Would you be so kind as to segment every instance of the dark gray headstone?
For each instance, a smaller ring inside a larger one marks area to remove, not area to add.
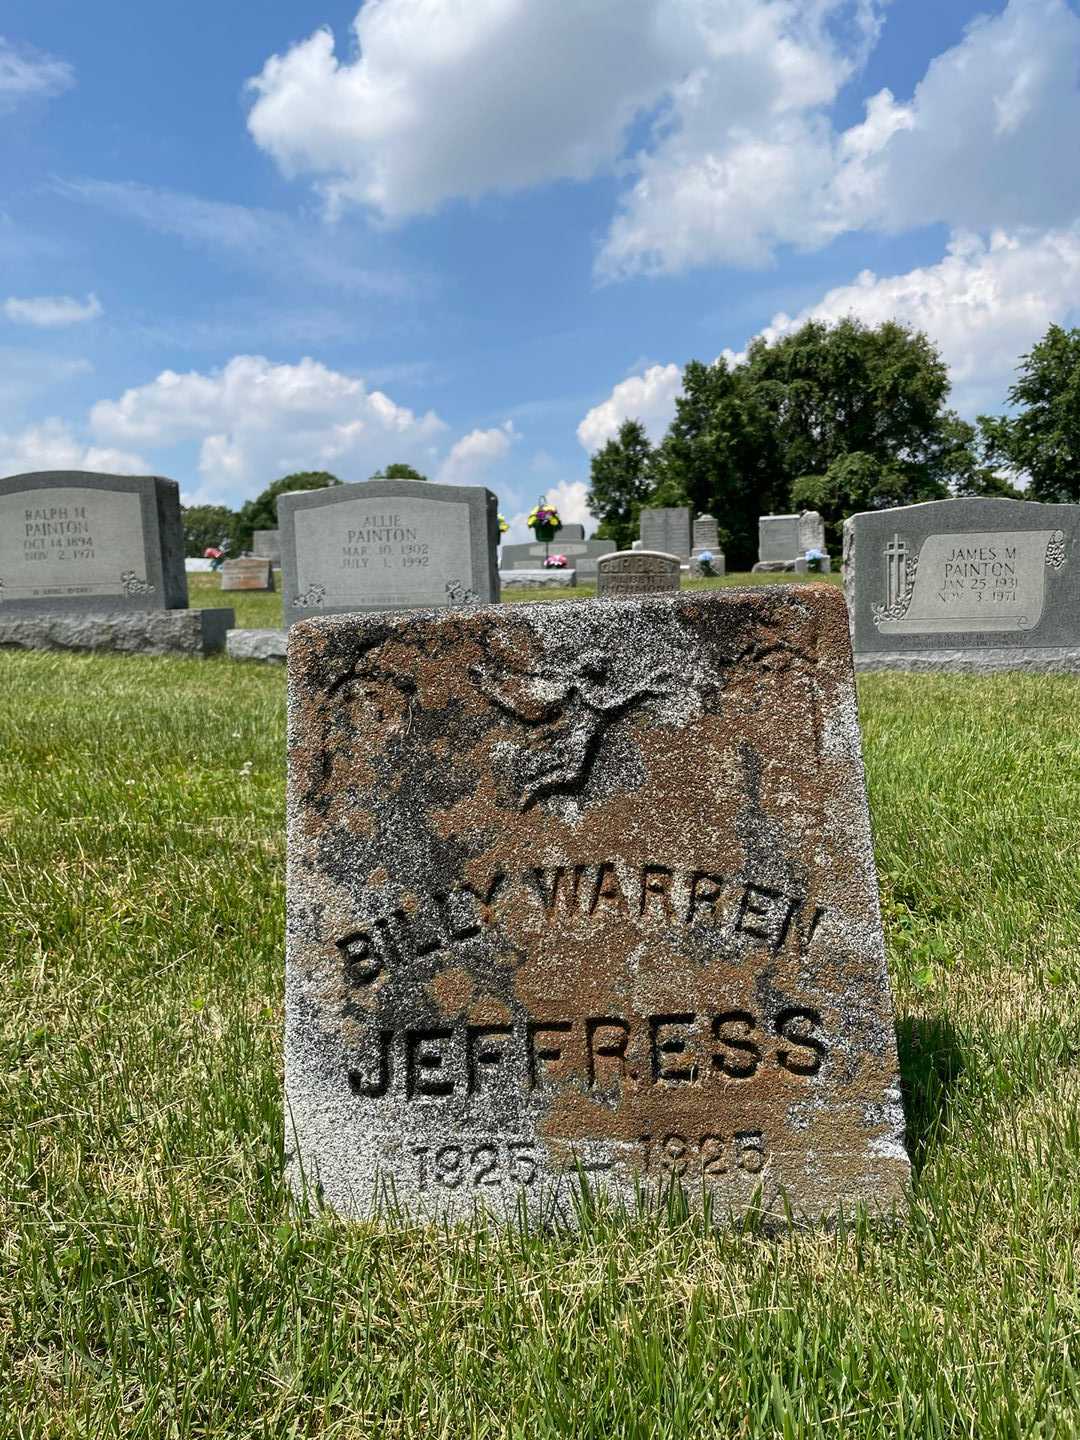
[[[952,653],[1015,652],[1018,665],[1029,652],[1080,648],[1080,507],[972,496],[855,515],[844,526],[844,575],[857,658],[893,656],[901,659]]]
[[[370,1216],[385,1199],[419,1215],[515,1222],[521,1203],[533,1223],[560,1211],[569,1221],[581,1177],[621,1204],[683,1184],[692,1203],[710,1196],[718,1222],[753,1210],[770,1223],[904,1207],[909,1170],[844,599],[831,587],[762,587],[610,602],[497,606],[450,614],[350,616],[311,621],[290,630],[285,1145],[295,1189],[349,1216]]]
[[[375,480],[282,495],[277,500],[282,553],[284,619],[287,627],[297,619],[324,614],[458,606],[499,600],[497,499],[486,488],[401,480]]]
[[[0,478],[0,611],[9,616],[25,612],[115,613],[185,608],[188,602],[178,483],[159,477],[112,476],[84,472],[48,471]]]
[[[690,507],[646,507],[640,512],[639,533],[642,549],[660,553],[676,554],[685,563],[691,554],[691,525],[692,511]]]
[[[608,598],[652,594],[676,594],[680,588],[681,568],[679,556],[641,549],[636,551],[623,551],[602,557],[597,563],[596,579],[598,596]]]

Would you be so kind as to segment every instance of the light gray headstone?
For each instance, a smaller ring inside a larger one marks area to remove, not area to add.
[[[636,595],[677,593],[680,586],[681,571],[680,558],[676,555],[642,549],[635,551],[616,552],[600,558],[597,562],[596,580],[598,597],[613,598]]]
[[[507,1222],[573,1219],[580,1178],[621,1205],[683,1185],[691,1204],[710,1197],[717,1222],[753,1211],[769,1224],[904,1207],[909,1169],[844,601],[831,587],[760,587],[608,602],[508,605],[445,614],[344,616],[305,622],[290,629],[285,1141],[289,1177],[299,1195],[349,1216],[369,1217],[385,1199],[420,1217]]]
[[[639,535],[643,549],[676,555],[685,562],[691,553],[691,507],[653,507],[641,509],[639,524]]]
[[[707,549],[715,553],[719,551],[720,545],[718,533],[718,523],[714,517],[705,514],[696,516],[693,527],[693,550]]]
[[[990,651],[987,668],[1003,668],[1010,651],[1022,669],[1030,652],[1080,648],[1080,506],[1043,504],[999,498],[967,497],[854,515],[844,525],[844,577],[857,659],[889,656],[916,659],[920,654],[974,656]]]
[[[800,515],[767,515],[759,517],[759,562],[792,561],[800,552]]]
[[[309,616],[358,611],[451,607],[499,600],[497,499],[484,487],[444,485],[417,481],[376,480],[278,496],[278,511],[282,550],[284,624]]]
[[[0,611],[10,616],[22,612],[65,612],[91,614],[186,608],[187,585],[178,483],[154,476],[113,476],[74,471],[47,471],[0,478]]]
[[[579,523],[564,523],[556,534],[556,542],[561,544],[570,541],[585,541],[585,526]]]
[[[280,566],[281,557],[280,534],[276,528],[269,530],[257,530],[253,531],[252,550],[254,555],[269,558],[274,566]]]
[[[805,555],[807,551],[812,549],[825,551],[825,531],[823,519],[817,511],[806,511],[799,516],[798,545],[797,555]]]

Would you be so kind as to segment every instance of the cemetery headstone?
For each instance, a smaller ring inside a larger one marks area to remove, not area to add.
[[[754,570],[774,570],[793,569],[795,560],[805,555],[808,550],[825,550],[824,522],[817,511],[807,511],[800,514],[784,515],[768,515],[759,517],[759,558]]]
[[[583,524],[572,522],[568,523],[564,522],[560,527],[553,544],[561,544],[567,541],[585,541],[585,528]]]
[[[522,1199],[532,1221],[566,1215],[580,1179],[633,1206],[637,1186],[661,1194],[673,1181],[712,1198],[717,1219],[758,1209],[779,1225],[787,1202],[797,1219],[902,1205],[909,1169],[843,596],[825,587],[763,587],[570,605],[502,606],[441,615],[355,616],[309,621],[290,630],[286,1059],[287,1166],[293,1185],[349,1216],[368,1216],[385,1197],[421,1216],[513,1218]]]
[[[694,550],[707,549],[715,554],[720,548],[718,529],[718,522],[714,517],[702,514],[697,516],[693,525],[693,546]]]
[[[274,566],[280,568],[281,558],[280,533],[278,529],[253,530],[252,549],[254,555],[270,559]]]
[[[414,608],[457,607],[499,599],[497,555],[498,517],[496,496],[486,488],[401,480],[375,480],[311,491],[284,494],[278,497],[285,623],[320,614]]]
[[[997,669],[1080,670],[1080,506],[1044,504],[993,497],[965,497],[854,515],[844,525],[844,581],[850,609],[856,662],[862,668],[993,670]]]
[[[155,476],[113,476],[74,471],[47,471],[0,478],[0,644],[30,648],[110,648],[164,653],[174,649],[193,654],[222,648],[232,610],[189,611],[178,485],[173,481]]]
[[[684,564],[688,560],[691,552],[691,507],[646,507],[640,511],[639,532],[642,549],[677,555]]]
[[[598,597],[615,598],[634,595],[677,593],[680,585],[681,569],[678,556],[643,550],[618,552],[602,557],[597,563],[597,592]]]
[[[531,569],[542,567],[548,556],[563,555],[569,568],[577,569],[582,575],[595,572],[596,561],[599,556],[615,552],[615,542],[608,540],[564,540],[561,533],[550,543],[534,542],[501,546],[500,565],[503,571],[515,569]]]
[[[272,591],[274,587],[272,564],[270,558],[252,557],[239,557],[225,561],[221,568],[221,591],[247,590]]]

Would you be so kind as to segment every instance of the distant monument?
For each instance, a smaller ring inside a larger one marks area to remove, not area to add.
[[[793,571],[799,568],[795,563],[811,551],[825,552],[824,522],[817,511],[806,511],[796,515],[768,515],[759,517],[759,558],[752,568],[752,572]],[[821,567],[825,572],[831,567],[824,562]]]

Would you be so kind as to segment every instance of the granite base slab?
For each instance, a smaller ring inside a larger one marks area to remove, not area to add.
[[[211,608],[117,612],[96,614],[68,613],[27,613],[0,615],[0,649],[99,651],[154,655],[178,655],[199,658],[224,650],[226,633],[236,619],[232,608]]]
[[[284,664],[286,660],[287,644],[287,631],[283,629],[229,629],[226,638],[226,651],[230,659],[268,663]]]
[[[884,652],[855,656],[855,669],[861,673],[892,670],[905,672],[987,674],[1010,672],[1049,674],[1080,673],[1080,649],[1057,647],[988,647],[981,649],[965,650],[955,649],[900,653]]]
[[[503,570],[499,572],[502,585],[525,588],[569,588],[577,585],[577,573],[573,568],[564,569],[523,569]]]

